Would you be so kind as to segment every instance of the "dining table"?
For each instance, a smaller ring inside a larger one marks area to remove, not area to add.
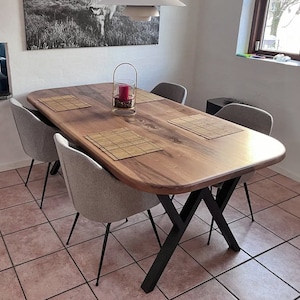
[[[241,176],[247,173],[271,166],[283,160],[286,153],[284,145],[277,139],[206,113],[195,108],[190,107],[140,89],[135,90],[135,114],[122,116],[112,113],[113,82],[101,83],[45,89],[34,91],[27,95],[27,101],[45,116],[72,142],[105,168],[120,181],[136,189],[157,195],[173,225],[145,278],[140,287],[148,294],[154,289],[201,201],[203,200],[229,246],[234,251],[239,251],[240,248],[223,215],[224,210]],[[171,195],[182,194],[187,193],[186,200],[181,210],[177,209]],[[209,187],[223,182],[220,192],[215,197]]]

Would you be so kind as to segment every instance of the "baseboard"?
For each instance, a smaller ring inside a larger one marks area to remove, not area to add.
[[[1,164],[0,167],[0,172],[2,172],[12,170],[18,168],[26,167],[30,165],[31,161],[31,159],[28,159],[28,160],[13,162],[15,163]]]
[[[300,182],[300,175],[298,174],[292,173],[282,168],[279,165],[275,165],[275,166],[268,167],[271,169],[281,174],[298,182]]]

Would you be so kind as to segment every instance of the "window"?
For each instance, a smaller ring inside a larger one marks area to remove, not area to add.
[[[256,0],[255,4],[253,20],[249,45],[249,53],[253,53],[273,56],[279,53],[287,55],[296,60],[300,60],[300,0]]]

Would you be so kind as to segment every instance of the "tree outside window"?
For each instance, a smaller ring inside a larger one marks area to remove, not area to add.
[[[294,59],[300,60],[300,0],[256,0],[251,34],[249,46],[249,51],[253,53],[273,55],[280,53],[291,56]]]

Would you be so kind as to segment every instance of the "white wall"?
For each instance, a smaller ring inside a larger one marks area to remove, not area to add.
[[[198,2],[186,0],[188,6],[183,8],[169,7],[161,7],[160,40],[159,45],[140,46],[109,47],[51,50],[26,51],[24,20],[22,0],[0,0],[0,42],[7,42],[10,62],[13,96],[25,103],[27,94],[35,90],[57,87],[111,81],[114,68],[121,62],[129,62],[135,65],[138,71],[138,87],[149,90],[160,81],[167,80],[177,82],[185,85],[190,89],[194,71],[195,40],[189,40],[189,32],[195,37],[196,31],[195,23],[197,12]],[[0,118],[1,122],[0,131],[0,171],[28,164],[29,158],[23,153],[7,101],[0,101]]]
[[[206,99],[221,97],[231,97],[239,99],[267,110],[274,116],[274,125],[272,136],[280,140],[287,147],[287,155],[284,161],[275,166],[276,170],[295,179],[300,180],[300,161],[299,157],[300,149],[300,119],[299,115],[300,109],[300,66],[289,66],[272,62],[242,58],[235,56],[242,4],[242,0],[200,0],[200,16],[198,26],[199,41],[197,51],[196,70],[194,80],[194,88],[190,97],[192,106],[205,110]],[[245,0],[246,7],[250,2],[255,0]]]

